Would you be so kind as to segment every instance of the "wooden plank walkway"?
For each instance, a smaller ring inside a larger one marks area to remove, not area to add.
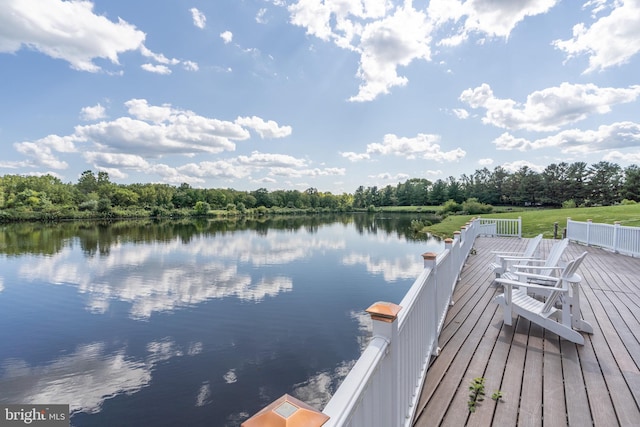
[[[469,256],[454,294],[454,305],[450,308],[439,342],[442,353],[431,362],[416,412],[413,426],[591,426],[640,426],[640,259],[611,253],[602,249],[571,243],[562,259],[573,259],[584,251],[589,252],[578,272],[583,278],[581,289],[582,316],[594,326],[594,335],[585,334],[585,346],[580,346],[564,340],[521,317],[510,327],[503,324],[501,308],[490,300],[502,290],[492,284],[493,274],[487,266],[493,259],[490,250],[515,251],[523,250],[527,239],[479,237],[475,242],[476,254]],[[485,377],[486,397],[473,414],[468,411],[468,386],[475,377]],[[503,401],[497,403],[489,397],[496,390],[503,391]],[[554,241],[545,239],[541,244],[542,254],[546,254]]]

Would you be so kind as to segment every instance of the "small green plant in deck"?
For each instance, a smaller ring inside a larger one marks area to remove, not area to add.
[[[469,392],[468,408],[469,412],[475,412],[477,406],[480,402],[484,400],[485,392],[485,377],[475,377],[471,382],[469,386]],[[503,401],[503,392],[499,390],[492,392],[491,398],[495,401],[499,402]]]
[[[502,391],[498,390],[499,391],[495,391],[491,396],[491,397],[494,401],[498,402],[502,401],[503,395]]]
[[[485,390],[485,378],[481,377],[475,377],[471,382],[469,388],[470,394],[469,392],[468,408],[469,412],[475,412],[478,403],[484,400]]]

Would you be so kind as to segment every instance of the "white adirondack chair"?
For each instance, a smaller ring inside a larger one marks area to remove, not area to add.
[[[545,281],[542,277],[550,276],[557,277],[557,273],[565,267],[560,265],[563,254],[569,243],[569,239],[563,239],[553,244],[546,259],[529,259],[523,264],[515,264],[510,267],[509,271],[503,273],[502,278],[514,280],[522,281],[523,273],[529,273],[541,276],[537,278],[529,277],[528,281],[543,285],[553,286],[554,282]]]
[[[542,278],[547,281],[555,283],[545,301],[540,301],[527,294],[526,289],[537,289],[542,288],[549,291],[549,287],[524,281],[518,281],[501,278],[495,279],[504,286],[504,293],[495,297],[494,301],[503,307],[505,325],[512,325],[514,314],[525,318],[555,333],[561,337],[578,344],[584,345],[584,337],[578,331],[593,333],[593,329],[591,325],[580,317],[580,306],[579,285],[582,277],[575,273],[588,252],[584,252],[577,258],[569,262],[558,277],[545,276],[529,273],[521,273],[528,278]]]
[[[529,239],[526,247],[523,252],[510,252],[492,251],[491,253],[496,255],[496,258],[495,262],[491,263],[489,267],[493,270],[497,278],[509,270],[509,265],[515,262],[525,262],[525,260],[538,259],[536,253],[543,236],[544,235],[540,234],[533,238]]]

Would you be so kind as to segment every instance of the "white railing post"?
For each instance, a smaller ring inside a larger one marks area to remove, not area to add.
[[[612,248],[615,253],[618,253],[618,245],[620,226],[620,221],[616,221],[614,222],[613,235],[613,248]]]
[[[589,246],[590,246],[590,232],[592,221],[591,219],[587,219],[586,228],[586,245]]]
[[[517,226],[518,228],[518,238],[521,238],[522,236],[522,219],[520,215],[518,218]]]
[[[456,260],[453,255],[454,255],[452,249],[454,240],[451,238],[447,238],[444,240],[445,246],[445,251],[449,251],[448,256],[450,260],[448,264],[448,273],[446,277],[453,278],[451,285],[452,286],[451,293],[451,298],[449,304],[451,307],[453,304],[453,298],[452,300],[453,290],[457,282],[459,276],[459,272],[455,271],[457,267]]]
[[[434,286],[435,288],[431,299],[429,297],[429,306],[428,308],[432,315],[432,323],[436,329],[432,347],[431,350],[431,354],[439,355],[439,351],[437,331],[439,323],[438,296],[438,283],[437,264],[436,260],[438,255],[432,252],[427,252],[422,255],[424,262],[424,268],[430,268],[433,279]]]
[[[372,335],[381,337],[389,342],[388,349],[388,353],[386,357],[391,367],[389,382],[389,390],[386,396],[389,402],[378,402],[382,408],[388,408],[389,412],[388,417],[383,415],[382,419],[391,419],[398,423],[400,418],[401,405],[399,399],[403,379],[400,375],[400,361],[398,355],[398,326],[397,317],[402,307],[396,304],[388,302],[376,302],[366,309],[366,312],[370,314],[373,326]]]

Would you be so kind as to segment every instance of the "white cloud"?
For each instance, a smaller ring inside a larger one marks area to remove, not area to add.
[[[465,151],[459,148],[446,152],[441,150],[439,143],[440,135],[420,134],[413,138],[399,137],[393,134],[385,135],[382,143],[376,143],[368,144],[366,152],[369,155],[392,155],[404,157],[408,159],[414,159],[419,157],[423,159],[434,160],[439,162],[446,161],[455,161],[460,159],[467,155]]]
[[[184,61],[183,64],[183,68],[189,71],[197,71],[199,70],[199,66],[196,62],[190,61]]]
[[[128,109],[128,113],[132,116],[137,119],[159,123],[170,120],[172,116],[179,113],[179,111],[172,108],[170,104],[165,104],[161,106],[150,106],[146,99],[132,99],[123,103]]]
[[[522,138],[517,138],[506,132],[497,138],[493,142],[498,150],[518,150],[523,151],[546,148],[557,148],[563,153],[590,153],[612,149],[633,148],[640,145],[640,124],[632,122],[618,122],[610,125],[602,125],[594,130],[586,130],[572,129],[563,131],[554,135],[532,141]]]
[[[61,138],[56,136],[50,136],[34,142],[28,142],[28,141],[16,143],[14,144],[15,150],[31,159],[31,160],[26,163],[30,166],[43,166],[59,170],[68,168],[68,163],[57,158],[52,149],[53,145],[46,138]]]
[[[106,109],[102,105],[98,103],[97,105],[84,107],[81,110],[80,116],[81,120],[90,121],[101,119],[106,117]]]
[[[510,99],[502,99],[495,97],[490,86],[485,83],[478,87],[463,91],[459,99],[468,104],[472,108],[486,108],[486,113],[482,120],[486,124],[508,129],[522,129],[536,131],[552,131],[557,130],[563,126],[583,120],[593,114],[604,114],[610,112],[613,105],[635,101],[640,94],[640,85],[631,86],[627,88],[601,88],[593,84],[572,84],[564,82],[558,86],[533,92],[527,96],[527,101],[523,104]]]
[[[233,35],[231,31],[225,31],[221,33],[220,36],[225,44],[231,43],[233,39]]]
[[[545,167],[531,163],[531,162],[523,160],[508,162],[501,165],[504,169],[510,172],[515,172],[525,166],[534,171],[539,173],[544,171]]]
[[[493,141],[491,142],[496,145],[496,149],[501,150],[516,150],[525,151],[529,150],[533,148],[532,143],[528,140],[524,138],[518,138],[514,136],[507,132],[505,132]]]
[[[274,120],[265,121],[261,118],[254,116],[250,117],[238,117],[235,122],[240,125],[246,127],[253,129],[259,134],[261,138],[280,138],[288,136],[292,133],[292,128],[289,126],[279,126]]]
[[[618,151],[612,151],[603,156],[603,161],[607,161],[619,163],[624,162],[631,164],[640,164],[640,152],[630,153],[622,153]]]
[[[370,155],[366,153],[345,152],[341,152],[340,154],[341,156],[346,158],[351,161],[354,162],[365,160],[369,160],[370,159]]]
[[[150,165],[142,156],[131,154],[115,153],[93,152],[86,152],[82,154],[86,161],[93,163],[96,167],[105,168],[112,167],[133,169],[142,171],[148,169]]]
[[[601,70],[628,62],[630,58],[640,51],[640,3],[636,0],[630,1],[613,1],[614,8],[610,14],[599,19],[589,27],[582,22],[573,27],[573,37],[567,40],[554,40],[553,45],[566,53],[569,59],[581,55],[589,55],[589,65],[585,72]],[[604,8],[602,2],[596,2],[594,11],[599,12]]]
[[[237,123],[200,116],[191,111],[177,109],[168,104],[157,106],[149,105],[145,99],[132,99],[125,103],[131,117],[121,117],[114,120],[83,126],[76,126],[73,139],[96,143],[103,150],[143,155],[148,158],[171,154],[217,153],[236,150],[234,141],[244,140],[250,137],[249,131]],[[273,123],[272,127],[280,129],[278,125]]]
[[[93,72],[101,71],[101,67],[93,63],[94,59],[106,59],[115,64],[119,63],[119,55],[125,52],[139,50],[143,45],[146,35],[134,26],[119,18],[117,22],[111,21],[104,16],[96,15],[93,11],[93,3],[88,1],[36,0],[5,0],[0,8],[0,52],[14,53],[23,48],[30,48],[56,59],[62,59],[70,63],[71,67],[77,70]]]
[[[415,10],[409,3],[393,8],[391,2],[384,0],[374,0],[363,2],[323,2],[319,0],[301,0],[288,7],[292,23],[305,28],[308,34],[313,35],[325,41],[331,41],[341,48],[360,53],[360,62],[357,75],[363,82],[360,86],[358,94],[350,98],[351,101],[371,101],[381,94],[388,93],[392,87],[405,85],[408,79],[397,75],[398,66],[406,66],[416,59],[430,59],[430,35],[431,27],[424,12]]]
[[[66,169],[68,164],[57,157],[57,153],[71,153],[80,151],[78,145],[83,145],[81,156],[96,169],[108,172],[113,178],[127,178],[127,170],[159,176],[162,182],[177,184],[185,182],[192,184],[202,184],[205,178],[238,179],[250,177],[252,173],[267,170],[270,176],[262,178],[272,180],[274,175],[289,176],[317,176],[344,175],[344,168],[311,168],[307,160],[284,154],[263,153],[255,151],[249,155],[242,155],[235,158],[190,163],[179,166],[171,166],[161,163],[154,163],[149,160],[173,155],[192,156],[203,153],[215,154],[237,149],[235,143],[252,137],[248,129],[254,129],[262,138],[280,138],[291,134],[291,128],[256,116],[240,117],[234,122],[205,117],[188,110],[176,108],[170,104],[150,105],[146,99],[132,99],[124,103],[129,114],[112,120],[76,126],[72,134],[65,136],[52,135],[33,141],[25,141],[14,144],[16,151],[27,157],[27,162],[3,162],[0,166],[7,168],[45,166],[51,169]],[[92,107],[86,109],[87,114],[97,114],[100,110]]]
[[[452,22],[459,26],[454,26],[451,34],[438,43],[449,46],[458,45],[467,40],[470,33],[477,33],[491,37],[501,37],[508,38],[511,32],[521,21],[530,16],[534,16],[546,13],[560,1],[558,0],[530,0],[508,1],[482,0],[430,0],[428,8],[429,17],[436,26],[449,28]]]
[[[580,130],[576,129],[566,130],[555,135],[536,140],[533,144],[533,148],[556,147],[560,148],[563,153],[588,153],[612,149],[633,148],[640,146],[640,124],[631,122],[618,122],[610,125],[602,125],[593,130]]]
[[[233,160],[221,160],[213,162],[207,161],[196,163],[191,163],[178,167],[177,170],[189,176],[207,178],[241,179],[250,175],[251,171],[250,167],[237,165]]]
[[[201,29],[204,29],[206,25],[206,16],[200,11],[196,8],[191,8],[190,11],[192,15],[193,20],[193,24],[197,27]]]
[[[456,45],[465,41],[472,32],[490,36],[508,37],[517,24],[526,18],[548,12],[560,0],[531,0],[513,1],[477,0],[431,0],[426,11],[414,9],[410,0],[397,5],[388,0],[347,1],[299,0],[288,7],[292,24],[305,28],[308,34],[359,54],[360,60],[357,75],[362,81],[357,94],[348,100],[357,102],[370,101],[390,91],[393,87],[406,85],[408,81],[406,77],[398,75],[398,67],[410,65],[414,60],[431,60],[431,46],[434,31],[445,28],[449,30],[453,26],[453,32],[437,43],[444,45]]]
[[[276,154],[262,153],[255,151],[249,156],[238,156],[237,159],[238,164],[256,167],[304,167],[308,164],[305,160],[296,158],[292,156],[283,154]]]
[[[407,66],[415,59],[421,59],[430,60],[431,53],[430,46],[431,39],[430,35],[431,29],[425,14],[407,5],[403,8],[398,8],[394,14],[384,19],[365,24],[358,49],[361,53],[360,65],[357,75],[365,82],[360,85],[358,94],[350,98],[351,101],[371,101],[379,95],[388,93],[390,88],[397,86],[405,86],[408,80],[404,77],[398,76],[397,71],[398,66]]]
[[[463,109],[455,108],[457,109],[453,109],[452,111],[456,117],[457,117],[460,119],[466,119],[469,117],[469,113],[467,110]]]
[[[170,65],[177,65],[180,61],[174,58],[170,59],[164,55],[160,53],[155,53],[150,50],[143,45],[140,49],[141,54],[145,57],[150,58],[157,62],[161,64]]]
[[[406,180],[411,176],[409,175],[404,173],[400,173],[393,175],[387,172],[383,173],[382,173],[375,175],[369,175],[369,178],[384,180],[389,181],[401,181]]]
[[[265,16],[267,12],[267,9],[265,8],[261,8],[256,15],[256,19],[255,17],[257,23],[263,24],[267,23]]]
[[[484,158],[478,160],[478,164],[481,166],[489,166],[493,164],[494,162],[494,160],[490,158]]]
[[[592,11],[591,15],[594,19],[597,15],[597,14],[606,9],[607,9],[609,0],[589,0],[583,5],[583,9],[588,9],[586,8],[592,7]]]
[[[326,168],[296,169],[289,167],[272,167],[269,172],[269,175],[274,176],[278,176],[295,178],[306,177],[331,176],[341,176],[345,175],[345,168]]]
[[[206,180],[193,175],[183,174],[180,167],[176,168],[163,164],[154,164],[148,169],[148,173],[157,175],[161,177],[162,182],[176,185],[184,183],[188,183],[192,185],[204,183]]]
[[[146,71],[158,74],[167,75],[172,73],[171,69],[165,65],[159,64],[154,64],[146,63],[141,65],[141,68],[145,70]]]

